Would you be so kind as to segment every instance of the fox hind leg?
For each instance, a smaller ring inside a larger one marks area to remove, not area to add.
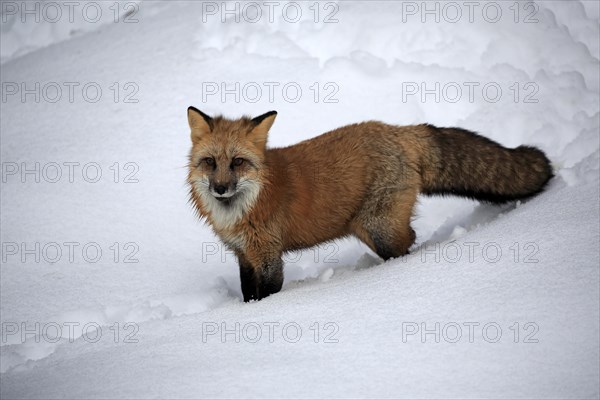
[[[400,191],[388,192],[378,196],[374,196],[366,201],[362,210],[352,222],[353,233],[379,256],[385,260],[402,256],[407,254],[410,247],[415,242],[416,236],[410,225],[413,209],[417,196],[417,190],[402,190]]]

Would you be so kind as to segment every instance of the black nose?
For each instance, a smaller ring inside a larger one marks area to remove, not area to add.
[[[227,190],[226,186],[222,185],[216,185],[214,188],[215,191],[220,195],[224,194]]]

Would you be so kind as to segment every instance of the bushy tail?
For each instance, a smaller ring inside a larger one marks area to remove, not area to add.
[[[514,149],[508,149],[493,141],[470,131],[458,128],[440,128],[428,126],[433,152],[423,160],[422,174],[423,182],[423,193],[429,195],[456,195],[494,203],[499,203],[531,197],[541,192],[547,183],[553,176],[552,168],[548,159],[542,151],[534,147],[520,146]]]

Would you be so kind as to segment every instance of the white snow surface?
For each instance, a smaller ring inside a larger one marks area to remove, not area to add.
[[[478,7],[470,23],[466,6],[457,23],[406,13],[410,5],[421,7],[421,2],[320,2],[317,23],[311,3],[300,3],[302,18],[296,23],[281,15],[286,3],[277,3],[272,21],[265,14],[254,23],[228,16],[206,14],[206,3],[141,1],[134,15],[138,23],[108,20],[91,25],[85,21],[26,24],[14,16],[2,20],[1,186],[2,264],[0,271],[2,341],[0,345],[0,395],[5,398],[599,398],[599,345],[599,219],[599,7],[596,1],[559,1],[520,3],[517,23],[512,2],[500,2],[503,17],[496,24],[486,21]],[[534,144],[547,152],[557,171],[545,192],[530,201],[498,207],[455,198],[420,198],[413,223],[418,239],[409,256],[384,262],[352,237],[286,256],[284,290],[259,302],[242,303],[236,260],[187,205],[186,166],[190,142],[185,109],[192,104],[209,114],[257,115],[275,108],[279,113],[270,135],[270,146],[288,145],[345,124],[369,119],[398,124],[427,123],[473,129],[509,147]],[[210,82],[262,86],[263,94],[255,103],[252,90],[239,99],[205,94]],[[463,96],[454,103],[451,90],[439,100],[402,93],[411,82],[463,88]],[[7,82],[32,88],[56,81],[64,90],[58,102],[47,101],[51,91],[36,102],[33,95],[8,94]],[[103,174],[95,184],[82,179],[82,165],[96,162]],[[93,103],[84,99],[80,89],[91,81],[102,89],[102,98]],[[498,102],[487,101],[480,88],[492,81],[503,90]],[[86,261],[80,250],[90,242],[103,250],[99,262]],[[285,98],[280,89],[290,82],[303,90],[297,103]],[[61,166],[62,178],[52,184],[54,162]],[[22,169],[33,169],[40,163],[40,182]],[[70,103],[65,82],[78,82]],[[71,183],[65,162],[78,163]],[[473,101],[469,101],[467,82],[476,82]],[[268,98],[268,82],[276,82],[273,100]],[[77,242],[71,263],[66,244]],[[39,243],[40,261],[26,251],[34,248]],[[533,9],[537,22],[522,22]],[[118,102],[113,99],[115,81],[120,89]],[[333,11],[336,22],[322,20]],[[323,101],[332,90],[335,102]],[[312,85],[320,87],[316,102]],[[125,183],[129,173],[138,182]]]

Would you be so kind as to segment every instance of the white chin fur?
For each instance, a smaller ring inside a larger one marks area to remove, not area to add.
[[[238,181],[236,193],[230,204],[226,205],[219,201],[210,193],[208,180],[198,180],[193,183],[194,190],[201,198],[203,205],[210,214],[212,222],[217,229],[221,229],[230,227],[239,221],[245,213],[249,211],[254,204],[258,196],[260,189],[260,184],[256,181],[247,179]]]

